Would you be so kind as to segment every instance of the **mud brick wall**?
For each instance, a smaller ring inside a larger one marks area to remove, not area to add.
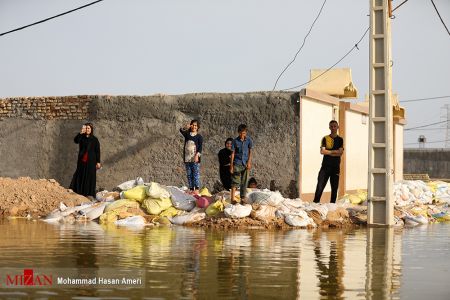
[[[76,96],[70,97],[40,97],[12,98],[0,99],[0,119],[9,118],[19,118],[39,120],[48,120],[57,119],[61,120],[78,119],[80,120],[88,118],[89,105],[93,98],[98,98],[95,96]]]
[[[100,140],[103,168],[98,172],[97,186],[109,189],[124,181],[141,176],[147,181],[155,181],[168,185],[186,185],[186,176],[182,160],[183,138],[178,130],[192,119],[199,119],[201,123],[200,133],[204,136],[201,170],[201,180],[203,185],[213,190],[219,180],[217,154],[223,146],[226,137],[237,137],[237,126],[241,123],[246,123],[255,145],[252,174],[264,188],[274,187],[280,189],[285,195],[296,196],[295,182],[298,174],[298,93],[278,93],[256,92],[225,94],[209,93],[177,95],[133,96],[100,96],[40,97],[0,99],[0,149],[2,157],[0,161],[0,176],[29,176],[33,178],[54,178],[67,188],[75,170],[78,147],[73,141],[83,122],[90,121],[94,123],[94,133]]]

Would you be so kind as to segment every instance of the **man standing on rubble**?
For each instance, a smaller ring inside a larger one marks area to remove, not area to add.
[[[322,165],[318,175],[318,182],[317,184],[314,198],[314,202],[319,203],[324,189],[327,183],[328,179],[330,179],[331,191],[331,197],[330,202],[335,204],[339,182],[340,164],[341,158],[344,150],[343,145],[343,139],[336,134],[339,127],[338,122],[332,119],[329,123],[330,134],[322,138],[320,152],[323,156]]]

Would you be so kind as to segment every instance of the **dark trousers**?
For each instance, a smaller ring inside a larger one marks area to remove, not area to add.
[[[319,203],[324,189],[327,183],[328,179],[330,179],[331,191],[331,197],[330,202],[335,203],[336,201],[339,182],[339,168],[335,168],[327,166],[322,166],[319,172],[318,176],[318,180],[317,184],[314,198],[314,202]]]

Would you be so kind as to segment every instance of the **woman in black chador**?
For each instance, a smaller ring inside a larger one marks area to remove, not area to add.
[[[101,168],[100,159],[100,144],[98,140],[94,135],[94,129],[92,123],[87,123],[82,126],[81,132],[73,139],[75,143],[79,144],[79,151],[77,161],[77,168],[74,174],[70,187],[73,191],[81,195],[95,197],[96,183],[96,171]]]

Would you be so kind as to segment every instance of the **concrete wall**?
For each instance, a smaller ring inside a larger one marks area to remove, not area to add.
[[[345,164],[345,172],[346,177],[345,186],[346,190],[366,189],[368,181],[368,119],[366,114],[350,110],[345,112],[345,153],[346,157]],[[365,123],[363,123],[363,117],[367,118]]]
[[[323,157],[320,153],[320,147],[321,139],[330,132],[328,122],[334,118],[333,107],[337,107],[329,103],[320,101],[307,97],[302,97],[301,100],[301,180],[301,188],[302,198],[309,199],[311,198],[315,191],[317,183],[317,176],[320,169]],[[329,184],[328,183],[323,192],[327,192],[331,191]]]
[[[202,157],[201,175],[202,183],[212,189],[218,178],[217,152],[223,147],[225,138],[237,136],[237,126],[241,123],[246,123],[249,127],[249,134],[255,141],[254,158],[254,175],[262,186],[268,187],[274,179],[273,186],[279,188],[286,195],[294,196],[296,192],[298,140],[298,113],[297,94],[289,93],[252,93],[218,94],[209,93],[172,96],[83,96],[85,101],[89,103],[89,111],[83,111],[85,120],[79,120],[79,115],[65,118],[44,114],[29,114],[22,108],[20,114],[11,114],[0,121],[0,150],[3,158],[0,162],[0,176],[30,176],[34,178],[56,178],[63,186],[68,186],[76,166],[77,145],[73,143],[73,138],[87,118],[95,124],[95,135],[100,139],[103,167],[98,174],[97,187],[111,188],[124,181],[141,176],[146,180],[156,181],[164,184],[179,185],[186,184],[185,172],[182,158],[183,139],[177,129],[194,118],[200,119],[201,123],[200,133],[204,136],[204,149]],[[30,107],[38,105],[41,98],[32,98]],[[31,99],[27,98],[14,98],[17,105]],[[13,99],[0,99],[7,106]],[[68,97],[55,97],[58,101]]]
[[[435,178],[450,179],[450,149],[404,149],[404,165],[403,172],[409,174],[419,174],[428,173],[431,178]]]

